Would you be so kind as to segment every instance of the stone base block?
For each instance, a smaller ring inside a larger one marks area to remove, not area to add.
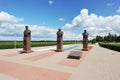
[[[77,50],[73,50],[75,51],[71,51],[69,54],[67,58],[76,59],[80,59],[81,55],[81,51]]]
[[[88,51],[88,49],[86,48],[81,49],[84,51]]]
[[[34,51],[30,50],[24,50],[20,53],[32,53]]]
[[[65,50],[61,49],[58,49],[54,51],[58,52],[63,52]]]

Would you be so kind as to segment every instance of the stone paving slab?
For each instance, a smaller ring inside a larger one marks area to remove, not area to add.
[[[2,56],[10,57],[15,56],[20,54],[18,53],[15,53],[11,54],[6,54]]]
[[[119,63],[120,59],[120,52],[118,52],[107,49],[101,47],[96,44],[96,46],[95,44],[91,50],[91,47],[90,45],[89,48],[90,50],[82,53],[82,57],[81,59],[77,61],[69,59],[67,59],[67,57],[71,50],[65,50],[67,51],[57,53],[54,54],[54,52],[54,51],[49,50],[43,51],[46,49],[44,48],[50,48],[52,47],[42,47],[33,48],[34,52],[29,54],[18,54],[16,55],[17,52],[21,50],[22,49],[16,49],[0,50],[0,80],[5,80],[3,79],[10,80],[120,80],[120,69],[119,71],[120,65]],[[33,61],[30,60],[26,60],[25,58],[30,58],[33,57],[37,59]],[[78,50],[82,49],[82,45],[78,45],[80,46],[74,50]],[[44,58],[38,59],[42,56],[39,55],[47,55],[43,57]],[[68,45],[67,47],[74,46],[72,45]],[[40,49],[44,49],[44,50],[40,51],[38,50]],[[52,53],[49,54],[49,51],[50,52]],[[36,56],[38,55],[39,57]],[[54,45],[53,47],[55,47]],[[50,54],[53,54],[53,55]],[[8,56],[5,56],[6,55]],[[64,64],[61,64],[62,63]]]
[[[41,50],[43,51],[36,51],[32,53],[28,54],[22,54],[16,53],[17,51],[17,49],[13,49],[13,51],[10,49],[4,51],[2,50],[1,49],[0,60],[0,73],[4,74],[6,77],[6,79],[8,75],[9,76],[14,79],[14,78],[20,80],[68,80],[71,75],[72,74],[68,71],[66,71],[66,69],[70,70],[68,68],[62,67],[59,66],[56,61],[63,60],[64,57],[65,59],[67,54],[64,54],[68,52],[67,51],[61,52],[58,53],[50,50],[45,51]],[[31,59],[29,58],[35,59],[34,62],[29,61],[24,58]],[[2,77],[0,77],[0,80],[4,78]],[[41,57],[46,59],[40,59],[38,58],[42,58]],[[44,48],[46,48],[45,46],[43,49],[45,50]],[[39,48],[35,49],[35,50],[39,50],[37,49]],[[60,68],[55,67],[57,66]],[[18,50],[20,50],[19,48]],[[71,69],[70,71],[72,71]],[[3,54],[4,53],[6,54]],[[43,56],[44,55],[46,56]]]
[[[81,63],[78,69],[77,71],[76,69],[76,71],[72,73],[72,75],[69,80],[120,80],[120,69],[119,71],[120,63],[119,65],[120,57],[120,52],[113,51],[105,48],[103,48],[99,46],[97,45],[99,44],[96,44],[86,57]],[[114,53],[114,55],[110,55],[113,53]]]
[[[26,58],[24,59],[34,61],[48,57],[52,56],[53,55],[57,54],[57,52],[49,51],[43,54],[38,55]]]
[[[68,79],[70,75],[70,73],[61,72],[53,70],[46,69],[42,68],[38,67],[40,68],[36,67],[33,67],[25,65],[15,63],[6,61],[0,60],[0,65],[1,69],[0,67],[0,73],[2,73],[16,78],[20,80],[68,80]]]
[[[19,80],[15,78],[7,75],[1,74],[0,75],[0,80]]]

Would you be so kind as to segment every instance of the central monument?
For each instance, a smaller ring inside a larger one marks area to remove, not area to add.
[[[28,28],[28,26],[25,26],[24,34],[23,43],[23,53],[28,53],[33,52],[31,49],[31,32]]]
[[[57,36],[57,50],[55,51],[60,52],[64,51],[63,50],[63,31],[60,30],[62,29],[58,29]]]
[[[86,30],[84,30],[83,37],[83,50],[85,51],[89,50],[87,49],[88,43],[88,35],[89,35]]]

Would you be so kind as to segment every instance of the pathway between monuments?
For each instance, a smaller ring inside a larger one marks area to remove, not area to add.
[[[64,50],[69,50],[79,47],[78,45],[71,45],[73,46],[64,45],[63,48],[64,46]],[[37,50],[35,51],[42,51],[51,50],[55,50],[56,48],[56,46],[52,47],[51,47],[44,49],[46,48]]]
[[[37,51],[33,53],[27,54],[22,54],[14,56],[10,55],[8,55],[12,57],[3,56],[4,52],[6,55],[10,53],[14,53],[17,51],[12,50],[0,51],[0,80],[38,80],[119,80],[120,78],[120,69],[119,71],[120,65],[119,63],[120,59],[120,52],[113,51],[105,48],[100,47],[97,43],[96,45],[93,46],[93,47],[88,53],[84,59],[80,62],[76,60],[66,60],[68,61],[62,64],[60,63],[63,61],[67,58],[68,55],[71,50],[63,51],[65,52],[60,52],[55,55],[47,57],[43,59],[35,60],[36,61],[25,60],[25,58],[29,58],[30,57],[35,56],[42,53],[43,54],[47,52],[47,51],[40,51],[42,52]],[[38,48],[34,50],[41,49],[39,48]],[[71,63],[74,62],[75,62],[75,64]],[[85,54],[84,52],[83,55]],[[51,50],[47,50],[49,51]]]
[[[85,59],[82,61],[77,70],[72,73],[72,75],[69,80],[120,80],[120,69],[119,71],[120,65],[120,52],[115,51],[100,47],[98,44],[95,44],[94,46]]]

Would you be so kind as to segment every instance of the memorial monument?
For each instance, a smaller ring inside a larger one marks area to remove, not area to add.
[[[23,52],[21,53],[28,53],[33,52],[31,49],[31,32],[28,28],[28,26],[25,26],[26,30],[25,28],[24,32],[23,45]]]
[[[62,32],[60,28],[57,33],[57,50],[55,51],[60,52],[64,51],[63,50],[63,30]]]
[[[88,35],[89,35],[86,30],[84,30],[83,37],[83,50],[85,51],[89,50],[87,49],[88,43]]]

